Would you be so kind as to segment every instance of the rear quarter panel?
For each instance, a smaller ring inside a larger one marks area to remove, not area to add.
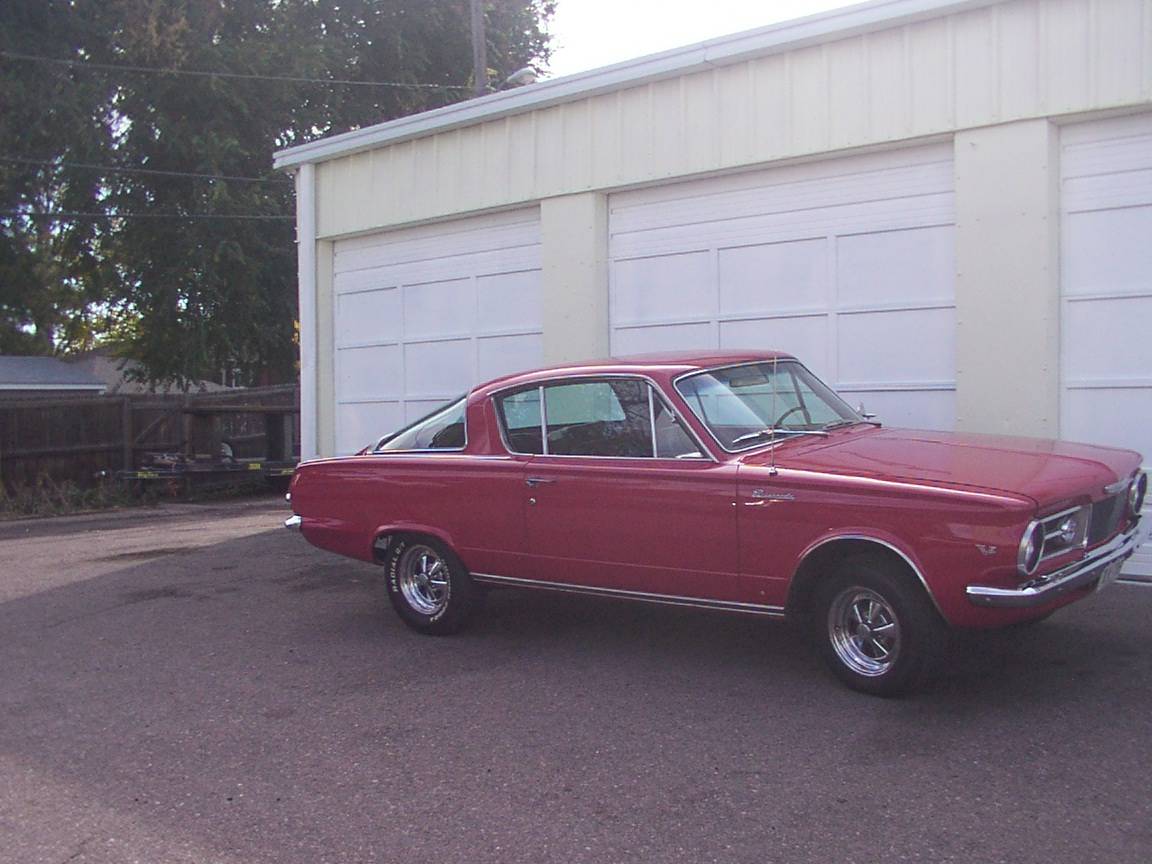
[[[507,557],[523,549],[522,464],[509,457],[446,454],[370,455],[308,463],[300,467],[292,487],[292,509],[303,518],[301,530],[308,541],[321,548],[364,561],[372,561],[374,542],[380,534],[402,531],[420,532],[437,537],[457,552],[471,571],[505,566]]]

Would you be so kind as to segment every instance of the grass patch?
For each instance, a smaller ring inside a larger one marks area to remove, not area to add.
[[[0,483],[0,519],[7,519],[27,517],[64,515],[122,507],[155,503],[156,497],[135,495],[111,478],[101,479],[94,485],[81,486],[73,481],[57,481],[41,476],[34,485],[9,490]]]

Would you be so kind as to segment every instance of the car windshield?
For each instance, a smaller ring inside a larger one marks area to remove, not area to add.
[[[725,449],[735,451],[762,445],[778,436],[786,438],[806,433],[822,433],[831,428],[863,422],[862,418],[828,387],[798,362],[790,359],[752,363],[695,373],[680,379],[676,384],[677,389],[693,412],[707,427]]]

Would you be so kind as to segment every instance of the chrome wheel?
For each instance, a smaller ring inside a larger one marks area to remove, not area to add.
[[[449,601],[450,589],[448,565],[435,550],[427,546],[416,544],[405,550],[399,563],[397,575],[400,591],[405,601],[414,611],[427,616],[433,616],[443,611]]]
[[[838,659],[853,672],[868,677],[882,676],[891,670],[899,654],[901,642],[900,625],[892,606],[877,592],[861,587],[850,587],[836,595],[829,607],[827,624],[829,640]]]

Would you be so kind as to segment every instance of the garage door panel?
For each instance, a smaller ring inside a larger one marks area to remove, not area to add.
[[[532,368],[538,365],[543,353],[543,337],[539,334],[527,334],[525,335],[481,338],[477,340],[477,380],[486,380],[514,372]]]
[[[1126,171],[1093,177],[1083,177],[1066,180],[1062,191],[1066,212],[1083,212],[1115,207],[1142,206],[1152,197],[1152,169],[1137,171]]]
[[[1067,303],[1064,316],[1065,338],[1064,364],[1066,383],[1072,385],[1094,380],[1114,382],[1118,379],[1142,380],[1152,386],[1152,335],[1149,331],[1152,320],[1152,297],[1098,299]]]
[[[850,307],[905,304],[949,303],[953,300],[952,287],[955,271],[954,230],[947,225],[892,231],[878,231],[865,234],[838,237],[836,242],[838,299],[841,303]]]
[[[422,397],[439,396],[451,397],[468,389],[475,380],[473,341],[469,339],[457,339],[409,343],[404,346],[404,380],[405,392],[409,398],[418,399]]]
[[[1148,334],[1148,322],[1152,320],[1152,115],[1146,114],[1063,127],[1061,131],[1062,289],[1061,347],[1062,387],[1060,411],[1061,438],[1126,447],[1143,453],[1146,468],[1152,461],[1152,341]],[[1125,566],[1126,575],[1152,578],[1152,544],[1146,544]]]
[[[1152,401],[1146,388],[1069,388],[1064,395],[1066,406],[1066,421],[1062,426],[1060,437],[1069,440],[1122,447],[1142,452],[1148,458],[1148,430],[1152,429]]]
[[[442,408],[447,403],[461,394],[440,399],[414,400],[407,400],[404,404],[403,425],[410,424]]]
[[[337,347],[397,341],[401,332],[400,293],[395,287],[381,290],[363,291],[350,294],[337,295],[336,341]]]
[[[335,275],[333,283],[334,289],[337,294],[370,290],[380,290],[396,288],[398,284],[394,279],[390,279],[384,268],[374,268],[366,270],[351,272],[339,272]]]
[[[643,353],[715,348],[716,340],[713,324],[689,324],[622,328],[615,331],[612,338],[612,351],[614,355],[623,356]]]
[[[701,316],[708,315],[714,308],[714,300],[709,288],[713,283],[711,254],[706,252],[689,253],[615,262],[613,270],[613,320],[621,325],[650,320],[652,309],[658,309],[667,318]]]
[[[823,238],[718,249],[720,309],[721,315],[736,315],[818,308],[823,309],[828,305],[828,242]]]
[[[480,276],[477,280],[478,306],[478,328],[482,333],[501,330],[540,329],[542,325],[542,282],[540,270]]]
[[[540,216],[536,210],[485,216],[337,241],[334,248],[335,425],[337,453],[352,452],[469,389],[482,378],[538,366],[542,361]]]
[[[693,348],[779,348],[793,353],[829,382],[889,393],[887,405],[906,407],[888,413],[921,426],[952,428],[955,422],[954,197],[951,147],[946,145],[902,150],[688,182],[613,196],[609,207],[611,320],[614,347],[636,351]]]
[[[403,321],[405,337],[410,339],[449,334],[465,334],[474,330],[476,313],[475,287],[471,279],[456,279],[456,280],[407,285],[403,288]]]
[[[751,217],[734,218],[625,234],[614,234],[610,245],[613,259],[651,257],[693,249],[750,245],[766,242],[784,242],[807,239],[816,239],[830,235],[848,235],[881,230],[898,230],[914,226],[951,224],[955,198],[951,194],[898,199]]]
[[[773,214],[794,214],[799,211],[889,200],[913,195],[950,194],[952,190],[951,146],[943,145],[907,153],[910,159],[924,160],[920,164],[892,166],[890,156],[882,155],[764,171],[691,182],[614,196],[611,216],[618,231],[630,232]]]
[[[946,390],[910,391],[879,391],[841,387],[840,394],[853,407],[863,404],[868,412],[876,415],[886,426],[927,429],[953,429],[956,423],[955,402],[952,393]]]
[[[385,266],[430,264],[435,265],[443,260],[478,255],[505,254],[522,249],[539,256],[539,223],[537,213],[533,213],[499,214],[432,226],[389,232],[384,239],[379,235],[368,235],[339,241],[335,250],[334,264],[337,271],[347,272]]]
[[[405,421],[401,404],[398,400],[391,402],[361,403],[338,405],[336,413],[337,449],[339,453],[353,453],[370,444],[374,444],[385,432],[401,427]]]
[[[398,345],[384,345],[342,349],[338,353],[336,368],[336,388],[342,400],[349,401],[384,398],[399,395],[401,352]]]
[[[951,384],[955,374],[955,315],[952,309],[893,311],[840,315],[838,321],[839,384],[891,382],[896,385],[914,383]]]
[[[1152,292],[1152,203],[1141,207],[1120,207],[1113,209],[1068,214],[1065,223],[1065,292],[1066,296],[1080,296],[1098,293],[1130,293],[1143,291]]]
[[[824,314],[818,316],[726,321],[720,323],[720,347],[726,349],[745,349],[760,346],[770,346],[798,357],[820,378],[831,381],[827,360],[827,352],[829,320]]]

